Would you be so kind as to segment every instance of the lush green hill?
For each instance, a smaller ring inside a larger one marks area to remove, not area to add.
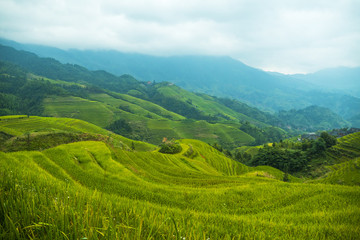
[[[286,183],[281,180],[284,174],[280,171],[269,167],[251,168],[228,158],[207,144],[194,140],[181,140],[182,151],[177,154],[163,154],[156,151],[150,152],[140,152],[118,147],[105,139],[105,141],[79,141],[47,148],[40,151],[22,151],[6,153],[0,152],[0,236],[4,239],[105,239],[257,239],[358,239],[360,217],[360,187],[335,185],[300,183]],[[28,132],[34,132],[41,127],[69,131],[89,129],[92,133],[100,132],[99,127],[77,120],[49,118],[35,118],[1,117],[2,131],[20,134]],[[295,178],[290,179],[294,182],[299,180]]]

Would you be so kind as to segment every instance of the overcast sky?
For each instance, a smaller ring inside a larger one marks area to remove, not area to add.
[[[98,49],[113,49],[126,52],[135,52],[156,55],[228,55],[249,65],[266,70],[277,71],[286,73],[311,72],[324,68],[340,66],[360,66],[360,0],[189,0],[105,0],[101,1],[91,0],[0,0],[0,37],[24,43],[31,43],[54,46],[59,48]]]

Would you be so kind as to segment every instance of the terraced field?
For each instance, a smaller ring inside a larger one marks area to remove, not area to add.
[[[155,150],[145,152],[133,151],[129,148],[116,146],[106,141],[81,141],[62,145],[37,151],[0,152],[0,238],[5,239],[201,239],[360,239],[360,186],[350,186],[301,183],[299,179],[291,177],[291,183],[282,182],[283,175],[281,171],[268,167],[251,168],[228,158],[207,144],[196,140],[181,140],[182,152],[173,155],[159,153]],[[45,118],[1,118],[0,130],[20,134],[37,129],[42,125],[48,130],[60,131],[84,131],[88,129],[93,133],[109,133],[93,125],[78,120]],[[114,139],[126,139],[113,136]]]
[[[198,139],[210,143],[219,143],[229,148],[234,148],[240,145],[244,145],[249,144],[256,139],[237,128],[242,125],[234,126],[220,123],[212,124],[202,121],[185,120],[185,117],[167,110],[155,104],[123,94],[114,94],[115,97],[105,94],[94,94],[89,97],[95,101],[91,101],[77,97],[50,97],[44,100],[45,109],[44,114],[48,116],[57,117],[68,117],[75,118],[90,122],[104,128],[109,125],[117,119],[124,119],[129,122],[135,133],[132,135],[141,135],[141,140],[154,144],[160,144],[164,137],[177,139],[184,138]]]

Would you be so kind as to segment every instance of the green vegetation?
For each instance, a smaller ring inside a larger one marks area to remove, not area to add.
[[[332,112],[330,109],[316,106],[311,106],[299,110],[281,111],[277,114],[278,118],[282,120],[284,126],[290,126],[294,130],[310,131],[325,130],[330,130],[336,128],[341,128],[350,126],[350,123],[341,118],[340,116]]]
[[[0,237],[6,239],[185,239],[357,239],[359,235],[360,209],[360,186],[346,186],[326,184],[303,183],[299,179],[268,166],[248,167],[227,157],[211,146],[198,140],[179,140],[182,151],[172,154],[163,154],[156,151],[141,152],[137,150],[141,142],[134,142],[135,151],[130,148],[133,142],[115,134],[111,134],[112,142],[107,138],[110,133],[94,125],[79,120],[60,118],[48,118],[20,116],[0,117],[0,130],[4,133],[1,139],[6,142],[30,132],[30,141],[41,141],[35,138],[35,133],[48,134],[60,133],[98,134],[96,141],[78,141],[45,148],[40,151],[32,151],[0,152]],[[339,140],[338,144],[328,149],[346,149],[349,156],[359,151],[359,134],[352,134]],[[358,160],[350,163],[346,169],[357,170]],[[123,145],[117,144],[119,139],[123,139]],[[61,135],[63,139],[71,135]],[[287,177],[290,182],[284,182]]]
[[[304,153],[298,150],[283,150],[279,148],[266,146],[266,147],[260,149],[258,153],[253,157],[255,158],[251,161],[251,165],[255,166],[262,165],[266,165],[274,167],[283,171],[292,173],[302,171],[307,165],[308,160]]]

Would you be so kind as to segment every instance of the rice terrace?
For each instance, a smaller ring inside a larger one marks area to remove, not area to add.
[[[135,150],[131,149],[131,140],[118,136],[84,121],[61,118],[14,116],[0,118],[0,129],[2,133],[2,145],[10,149],[16,141],[24,147],[13,152],[3,148],[1,155],[1,238],[6,239],[274,239],[359,239],[360,221],[359,156],[333,167],[328,176],[314,182],[309,182],[290,176],[290,182],[283,182],[284,173],[272,167],[248,167],[227,157],[207,144],[197,140],[179,140],[182,151],[176,154],[159,154],[157,146],[135,141]],[[359,141],[360,133],[343,137],[335,147],[354,154],[360,154]],[[60,134],[59,143],[49,144],[45,136]],[[345,181],[354,173],[355,182]],[[90,139],[86,141],[76,138],[75,134]],[[341,185],[335,184],[337,180],[343,181]]]

